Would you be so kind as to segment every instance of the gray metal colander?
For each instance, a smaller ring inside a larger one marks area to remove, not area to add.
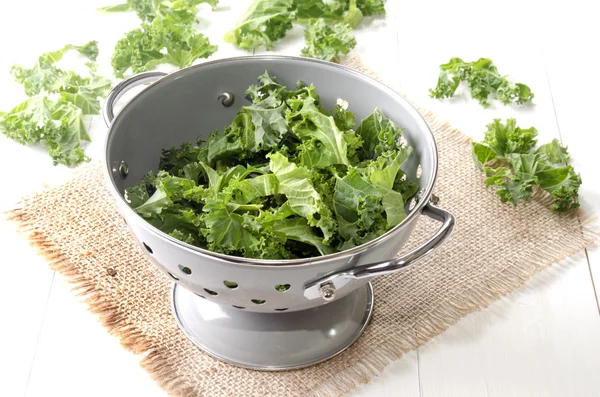
[[[384,85],[356,71],[334,64],[302,58],[265,56],[222,59],[188,68],[169,75],[158,72],[144,73],[130,77],[115,87],[104,103],[103,114],[109,128],[106,143],[106,175],[117,204],[133,235],[152,262],[174,279],[173,310],[181,328],[198,345],[208,352],[226,361],[252,368],[277,370],[295,368],[321,361],[341,351],[359,336],[371,316],[373,298],[369,282],[372,278],[400,270],[416,262],[439,246],[450,234],[455,222],[451,214],[434,206],[430,200],[437,172],[437,149],[432,133],[419,113],[399,95]],[[123,196],[124,189],[136,183],[150,170],[156,171],[161,150],[195,140],[229,124],[241,106],[245,104],[245,91],[266,69],[285,85],[292,86],[299,80],[316,85],[324,105],[334,106],[339,97],[347,101],[360,120],[377,108],[405,129],[404,136],[415,152],[403,166],[408,178],[420,184],[419,197],[407,204],[408,216],[403,222],[382,236],[358,247],[326,256],[292,260],[260,260],[235,257],[212,252],[178,241],[150,225],[129,207]],[[443,225],[427,242],[400,258],[395,258],[422,214],[440,221]],[[113,108],[117,100],[133,86],[154,82],[132,99],[115,118]]]

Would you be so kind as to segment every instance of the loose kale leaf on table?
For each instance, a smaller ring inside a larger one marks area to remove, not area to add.
[[[130,0],[125,4],[103,8],[102,11],[116,12],[134,10],[142,21],[141,26],[126,33],[124,37],[117,42],[111,61],[115,76],[121,78],[129,71],[136,73],[150,70],[161,64],[170,64],[181,68],[189,66],[196,60],[200,58],[207,58],[217,50],[217,46],[211,45],[207,37],[196,31],[194,25],[196,21],[197,7],[200,3],[208,3],[214,7],[218,0],[178,0],[172,1],[162,0]]]
[[[82,46],[77,46],[69,44],[58,50],[42,54],[33,67],[28,69],[18,65],[12,66],[11,72],[16,82],[23,84],[26,95],[31,96],[38,94],[42,91],[53,93],[58,92],[65,87],[76,85],[81,86],[85,81],[78,75],[73,72],[64,71],[53,65],[58,62],[63,58],[64,54],[71,50],[75,50],[92,61],[96,60],[98,53],[97,41],[92,41]]]
[[[127,32],[125,36],[117,42],[111,61],[116,77],[122,77],[130,69],[134,73],[150,70],[161,64],[171,64],[180,68],[190,66],[197,58],[207,58],[217,50],[217,46],[211,45],[207,37],[195,31],[191,24],[182,23],[170,16],[156,18],[151,22],[143,22],[140,28]]]
[[[383,15],[385,14],[385,4],[387,0],[357,0],[357,6],[360,10],[364,16],[368,16]]]
[[[239,48],[251,51],[261,48],[272,50],[279,39],[283,38],[295,23],[307,25],[304,33],[306,45],[302,51],[301,56],[338,62],[340,55],[347,54],[357,44],[350,31],[357,27],[365,16],[385,15],[385,0],[336,0],[332,1],[318,0],[254,0],[233,29],[224,36],[226,42],[234,44]]]
[[[530,102],[534,98],[534,94],[527,85],[513,82],[499,73],[495,64],[488,58],[482,58],[473,62],[466,62],[459,58],[452,58],[448,63],[440,65],[440,73],[438,79],[437,86],[429,91],[432,98],[440,99],[453,97],[460,83],[463,81],[467,83],[470,89],[472,97],[478,100],[481,105],[486,108],[490,106],[488,99],[490,95],[504,104],[515,103],[521,105]]]
[[[31,97],[8,112],[0,112],[0,131],[8,137],[22,144],[33,144],[42,143],[52,158],[54,164],[74,165],[88,160],[80,146],[82,141],[89,141],[90,138],[83,121],[83,115],[94,115],[100,112],[99,98],[107,95],[112,85],[111,81],[95,73],[95,64],[88,64],[89,75],[85,76],[58,68],[55,64],[63,58],[64,54],[71,50],[75,50],[93,62],[98,54],[97,41],[92,41],[82,46],[67,45],[58,50],[42,54],[33,67],[28,69],[17,65],[12,67],[11,71],[16,81],[23,84],[25,93]]]
[[[125,3],[101,8],[99,10],[105,12],[120,12],[135,11],[138,16],[142,21],[151,22],[157,17],[163,17],[169,15],[175,15],[177,19],[181,21],[192,22],[195,20],[195,16],[198,4],[205,3],[210,4],[214,9],[218,3],[218,0],[177,0],[173,1],[165,0],[129,0]]]
[[[555,139],[551,142],[537,147],[537,130],[533,127],[525,129],[518,127],[515,119],[508,119],[505,124],[496,118],[492,123],[488,124],[483,143],[473,142],[472,149],[473,157],[476,165],[483,170],[486,176],[485,185],[495,189],[502,202],[511,202],[515,205],[522,200],[529,200],[536,186],[550,194],[553,201],[552,210],[556,212],[567,212],[579,207],[578,199],[578,191],[582,181],[580,175],[576,173],[572,166],[567,164],[569,157],[568,151]]]
[[[356,45],[356,41],[351,32],[351,27],[346,24],[336,24],[329,27],[323,18],[310,20],[304,34],[306,45],[301,51],[302,56],[339,63],[341,54],[347,55]]]
[[[236,44],[237,47],[247,50],[254,50],[263,47],[267,49],[274,49],[274,42],[284,37],[288,31],[292,28],[292,23],[295,19],[294,0],[254,0],[232,30],[226,33],[224,37],[225,42]]]

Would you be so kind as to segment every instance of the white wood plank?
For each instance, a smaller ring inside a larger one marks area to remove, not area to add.
[[[573,264],[541,274],[520,291],[492,305],[488,310],[468,316],[434,341],[419,349],[419,370],[422,396],[531,396],[596,395],[599,386],[591,371],[600,364],[597,358],[600,324],[595,306],[593,291],[584,255],[578,255]],[[540,131],[540,143],[559,137],[539,42],[536,38],[543,27],[536,3],[510,2],[494,9],[492,22],[486,7],[474,8],[474,2],[459,1],[436,5],[436,12],[427,12],[432,5],[426,2],[403,2],[404,30],[413,34],[399,45],[404,56],[400,70],[402,91],[417,102],[431,108],[476,139],[481,139],[486,123],[497,117],[515,117],[522,127],[534,126]],[[496,104],[485,110],[467,96],[442,102],[428,98],[427,88],[435,86],[438,66],[453,56],[459,56],[466,60],[489,57],[495,61],[501,73],[530,85],[536,95],[535,106],[520,108]],[[526,21],[517,29],[502,29],[495,21],[516,20]],[[426,24],[418,15],[428,15]],[[560,29],[561,34],[568,37],[568,30]],[[439,25],[446,27],[442,35]]]
[[[64,279],[57,275],[50,296],[48,307],[28,385],[26,396],[97,396],[149,396],[163,397],[167,394],[156,386],[149,376],[139,365],[140,357],[125,351],[115,337],[110,336],[87,309],[86,305],[80,302]]]
[[[2,315],[0,330],[0,373],[4,374],[0,383],[0,396],[18,396],[23,395],[28,379],[35,352],[40,331],[52,282],[53,272],[48,269],[46,263],[28,245],[26,241],[16,234],[16,228],[14,224],[0,221],[0,235],[3,273],[0,282],[0,308]]]
[[[566,36],[555,30],[548,29],[548,35],[544,37],[544,52],[548,76],[563,144],[568,147],[572,157],[571,162],[577,171],[581,173],[583,182],[580,192],[580,200],[583,211],[588,217],[597,216],[585,226],[600,233],[600,177],[596,171],[598,155],[597,151],[600,144],[598,121],[600,82],[595,76],[597,72],[597,66],[600,62],[600,52],[590,50],[600,35],[600,27],[594,19],[595,14],[591,3],[576,2],[577,8],[565,10],[561,8],[551,8],[549,23],[575,19],[579,22],[570,27],[570,34]],[[600,292],[600,254],[597,244],[588,254],[590,270],[596,286],[596,298]]]
[[[485,396],[489,397],[578,396],[600,396],[600,379],[597,375],[597,370],[600,366],[600,317],[592,315],[596,310],[592,292],[589,286],[589,274],[583,255],[579,254],[575,263],[562,264],[538,274],[523,288],[495,303],[481,313],[471,314],[452,327],[445,333],[419,350],[422,397]]]
[[[421,397],[420,390],[418,368],[418,356],[416,350],[408,353],[398,360],[392,363],[378,376],[374,378],[367,384],[361,386],[347,396],[349,397],[388,397],[392,396],[413,397]]]
[[[19,396],[24,394],[34,356],[52,282],[53,272],[49,270],[46,264],[17,232],[16,224],[0,221],[0,235],[3,275],[0,285],[0,307],[4,320],[0,329],[0,373],[5,374],[0,383],[0,396]],[[0,111],[8,110],[25,98],[22,87],[13,82],[9,70],[13,62],[32,63],[38,54],[47,50],[55,49],[51,41],[54,37],[59,40],[58,46],[65,45],[60,33],[70,33],[70,39],[78,40],[84,36],[73,37],[76,26],[84,21],[75,21],[71,24],[57,23],[57,19],[48,19],[48,10],[57,5],[41,1],[37,12],[31,12],[32,3],[11,2],[3,5],[5,9],[4,15],[13,15],[0,23],[0,37],[3,37],[3,54],[0,58],[0,84],[2,91],[0,98]],[[41,149],[22,146],[0,134],[0,160],[4,171],[2,177],[3,188],[0,197],[0,212],[10,208],[21,196],[42,188],[43,184],[55,183],[67,178],[71,171],[64,167],[53,167],[50,158]],[[35,29],[25,30],[23,26],[41,26],[39,32]],[[27,15],[27,21],[21,18],[14,18],[15,15]],[[19,39],[14,39],[17,31]]]

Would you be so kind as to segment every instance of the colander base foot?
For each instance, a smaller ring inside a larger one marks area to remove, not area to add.
[[[318,307],[292,312],[257,313],[224,306],[199,297],[190,291],[174,284],[172,295],[172,309],[179,326],[192,342],[211,356],[231,364],[257,370],[275,371],[296,369],[312,365],[326,360],[338,354],[354,343],[363,332],[370,319],[373,308],[373,293],[371,284],[367,282],[365,286],[340,299]]]

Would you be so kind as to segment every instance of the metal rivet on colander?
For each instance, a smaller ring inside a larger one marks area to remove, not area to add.
[[[319,292],[322,298],[327,301],[330,301],[335,299],[336,289],[334,285],[332,283],[328,282],[329,283],[322,284],[319,288]]]
[[[221,102],[223,106],[228,107],[232,106],[234,103],[235,99],[233,95],[229,92],[224,92],[220,94],[219,94],[218,98]]]
[[[128,165],[125,161],[121,161],[117,166],[114,162],[113,165],[112,170],[114,173],[118,173],[119,177],[123,180],[127,178],[129,170]]]

